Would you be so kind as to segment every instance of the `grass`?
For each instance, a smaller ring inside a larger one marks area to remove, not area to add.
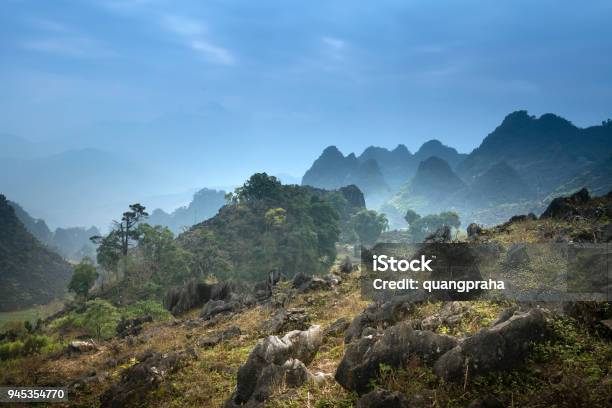
[[[44,305],[35,306],[27,309],[7,312],[0,312],[0,332],[4,332],[3,328],[7,322],[8,323],[17,321],[20,322],[30,321],[32,323],[36,322],[39,318],[43,319],[61,310],[64,304],[59,299]]]

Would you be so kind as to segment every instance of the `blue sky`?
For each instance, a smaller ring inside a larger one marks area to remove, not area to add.
[[[612,117],[612,1],[567,2],[561,1],[228,1],[102,0],[48,1],[4,0],[0,5],[0,132],[23,137],[55,150],[95,147],[154,164],[156,169],[176,176],[163,193],[194,187],[236,184],[257,170],[301,176],[326,145],[334,144],[346,153],[374,145],[391,147],[403,142],[412,151],[433,137],[468,153],[511,111],[524,108],[535,114],[554,112],[584,127]]]

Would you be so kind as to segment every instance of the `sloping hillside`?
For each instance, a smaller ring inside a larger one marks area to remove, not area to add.
[[[66,293],[66,287],[72,272],[71,266],[58,255],[45,248],[39,241],[30,234],[16,216],[14,210],[3,195],[0,195],[0,311],[12,310],[38,304],[44,304],[56,298],[61,297]]]

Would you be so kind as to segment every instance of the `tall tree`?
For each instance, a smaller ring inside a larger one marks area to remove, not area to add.
[[[114,270],[121,256],[127,256],[131,243],[138,240],[139,233],[136,228],[139,222],[148,217],[148,213],[144,210],[147,209],[138,202],[129,206],[129,211],[124,212],[120,221],[113,221],[114,227],[107,236],[94,236],[90,238],[92,242],[98,244],[97,253],[97,257],[98,263],[106,269]]]

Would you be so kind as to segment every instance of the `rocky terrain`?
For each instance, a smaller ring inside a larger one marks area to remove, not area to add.
[[[193,283],[166,293],[165,305],[175,316],[164,320],[146,318],[122,321],[114,336],[106,340],[79,339],[79,332],[61,332],[66,347],[51,353],[1,363],[0,383],[7,385],[62,385],[70,389],[68,406],[122,407],[127,406],[177,407],[181,406],[268,407],[519,407],[607,407],[612,400],[612,344],[610,303],[534,304],[483,301],[411,302],[399,295],[383,303],[369,303],[360,296],[360,270],[349,257],[350,248],[340,246],[338,260],[326,274],[316,278],[299,274],[291,280],[273,276],[254,292],[223,283]],[[469,227],[469,240],[480,242],[611,242],[612,194],[592,199],[585,190],[553,202],[541,217],[522,215],[494,228]]]

